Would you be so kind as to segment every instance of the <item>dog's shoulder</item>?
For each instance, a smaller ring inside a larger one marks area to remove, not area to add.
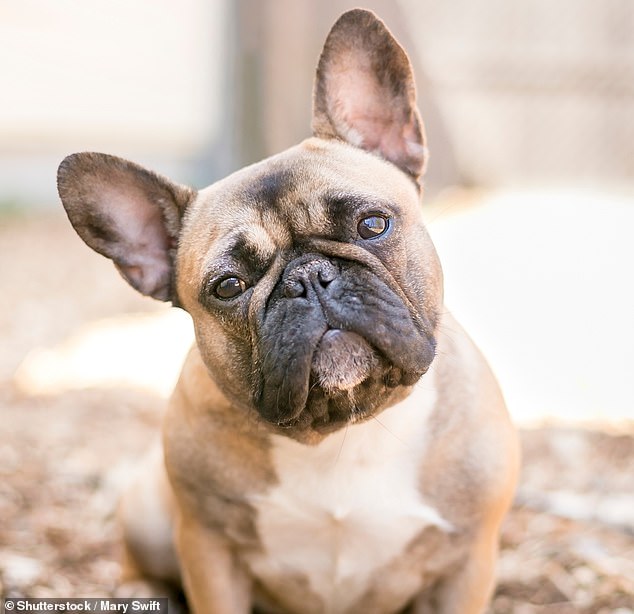
[[[511,422],[498,382],[482,353],[457,321],[447,311],[439,327],[437,357],[430,371],[436,380],[439,393],[436,408],[429,425],[431,445],[422,470],[422,475],[433,475],[439,470],[445,474],[444,480],[426,482],[425,492],[438,502],[439,509],[451,510],[453,519],[459,524],[470,525],[474,519],[497,509],[506,509],[513,494],[519,468],[519,444],[516,432]]]
[[[189,354],[163,420],[163,444],[168,475],[178,498],[184,501],[186,507],[197,512],[206,523],[213,524],[227,518],[226,514],[233,509],[241,509],[244,516],[248,516],[246,499],[250,493],[259,491],[275,481],[267,432],[246,412],[241,411],[230,404],[209,375],[198,350],[195,346]]]

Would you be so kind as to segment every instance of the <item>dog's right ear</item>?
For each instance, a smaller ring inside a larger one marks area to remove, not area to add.
[[[332,27],[324,46],[317,69],[313,101],[313,135],[327,139],[339,139],[378,155],[391,162],[418,181],[424,172],[427,158],[423,125],[416,107],[416,97],[413,72],[408,56],[381,20],[373,12],[362,9],[353,9],[343,14]]]
[[[57,180],[59,194],[72,225],[86,244],[99,253],[111,259],[124,278],[141,293],[162,300],[172,300],[174,260],[183,213],[195,196],[194,190],[173,183],[161,176],[121,158],[99,153],[80,153],[67,156],[59,166]]]

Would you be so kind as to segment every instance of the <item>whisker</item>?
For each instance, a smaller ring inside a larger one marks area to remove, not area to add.
[[[346,439],[349,427],[347,423],[345,429],[341,444],[334,462],[334,467],[336,467],[340,458]]]
[[[387,432],[398,441],[405,446],[408,450],[412,447],[405,441],[398,436],[383,423],[382,424],[381,420],[375,415],[371,417]]]

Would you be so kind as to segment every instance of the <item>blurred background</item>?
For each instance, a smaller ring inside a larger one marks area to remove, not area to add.
[[[200,188],[243,166],[284,149],[309,135],[312,76],[325,35],[340,13],[360,3],[341,0],[180,0],[0,0],[0,291],[0,518],[0,595],[69,596],[105,593],[116,583],[118,547],[112,513],[120,487],[157,432],[161,410],[192,336],[188,315],[134,294],[105,260],[87,249],[70,228],[56,195],[56,166],[68,153],[93,149],[129,158],[184,183]],[[634,389],[631,372],[634,368],[634,243],[629,236],[634,225],[634,4],[629,0],[518,0],[369,0],[362,5],[379,13],[412,58],[431,156],[423,211],[445,269],[447,304],[482,347],[498,375],[514,419],[521,426],[526,462],[515,509],[504,530],[499,588],[491,612],[634,613]]]

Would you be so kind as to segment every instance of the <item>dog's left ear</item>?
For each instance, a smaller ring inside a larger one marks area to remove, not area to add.
[[[313,106],[313,134],[322,138],[338,138],[356,146],[379,155],[416,179],[423,174],[427,157],[423,126],[416,105],[413,72],[407,55],[381,20],[372,12],[361,9],[354,9],[343,14],[333,26],[327,38],[318,65],[315,84]]]
[[[99,253],[111,259],[124,278],[139,292],[160,300],[177,302],[174,292],[174,259],[184,213],[188,205],[195,197],[195,190],[174,183],[159,175],[127,160],[105,154],[84,152],[68,156],[60,165],[58,171],[58,191],[72,225],[86,244]]]

